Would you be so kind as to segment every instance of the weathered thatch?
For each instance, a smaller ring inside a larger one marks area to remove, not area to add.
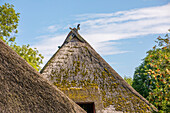
[[[96,109],[95,107],[97,113],[111,113],[119,111],[125,112],[151,112],[157,109],[148,102],[148,101],[137,92],[129,85],[122,78],[91,46],[80,36],[75,28],[70,31],[67,37],[60,49],[56,52],[44,67],[41,72],[47,79],[59,88],[72,99],[77,103],[82,102],[94,102]]]
[[[28,113],[32,112],[37,113],[84,113],[86,112],[71,100],[62,92],[52,85],[45,79],[24,60],[18,55],[8,46],[1,40],[0,41],[0,113]]]

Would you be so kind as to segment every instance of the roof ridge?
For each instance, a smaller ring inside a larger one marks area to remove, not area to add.
[[[88,43],[87,42],[78,32],[78,30],[81,28],[74,28],[76,27],[72,28],[70,27],[69,29],[71,30],[67,36],[64,42],[61,47],[67,43],[69,43],[73,38],[77,38],[80,42],[84,43]]]
[[[40,71],[40,73],[42,73],[48,64],[48,62],[49,64],[51,60],[55,57],[58,52],[65,44],[70,42],[72,38],[73,39],[75,37],[69,38],[70,35],[75,34],[77,35],[75,35],[78,40],[83,43],[85,43],[92,49],[97,53],[87,41],[78,33],[78,29],[74,28],[76,27],[72,28],[71,27],[69,28],[71,31],[69,33],[61,46],[59,46],[59,49],[55,52],[56,53],[52,55],[52,56]]]

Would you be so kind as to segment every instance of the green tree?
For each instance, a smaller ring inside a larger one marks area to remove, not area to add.
[[[131,77],[124,76],[124,80],[130,85],[132,86],[133,80]]]
[[[15,40],[14,34],[18,32],[17,29],[19,18],[19,13],[16,13],[14,9],[12,8],[15,6],[11,5],[5,3],[5,5],[0,6],[0,39],[1,39],[7,43],[12,42],[16,41]]]
[[[29,45],[26,45],[18,46],[15,41],[16,37],[15,36],[18,31],[17,32],[17,28],[19,20],[19,13],[16,13],[14,9],[14,6],[6,3],[4,5],[0,6],[0,39],[4,41],[6,43],[15,51],[23,58],[34,68],[38,71],[40,70],[40,64],[42,64],[42,61],[43,57],[38,51],[36,48],[32,49]]]
[[[42,70],[41,69],[40,64],[44,63],[42,61],[43,57],[44,58],[40,53],[39,55],[39,52],[36,48],[32,49],[29,44],[27,45],[17,46],[15,43],[14,45],[10,45],[13,50],[17,52],[15,53],[17,53],[24,59],[35,69],[38,71]]]
[[[152,49],[147,52],[147,56],[144,59],[142,64],[137,68],[135,72],[132,86],[142,95],[148,99],[150,103],[154,104],[158,109],[162,113],[170,111],[170,68],[170,38],[167,33],[165,37],[166,38],[163,38],[159,36],[156,41],[157,45],[154,46],[153,49]]]
[[[143,62],[140,66],[136,68],[133,79],[132,87],[137,91],[144,97],[147,98],[149,94],[150,90],[151,89],[155,88],[154,87],[154,84],[150,85],[150,77],[147,72],[146,70],[150,69],[151,68],[148,64],[147,66],[147,62],[143,61]]]

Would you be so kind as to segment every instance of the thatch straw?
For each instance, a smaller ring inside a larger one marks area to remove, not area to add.
[[[84,113],[86,112],[82,109],[59,90],[48,82],[35,70],[23,59],[8,46],[1,40],[0,41],[0,112],[3,113],[27,113],[31,112],[38,113]]]
[[[66,39],[61,47],[52,57],[47,63],[41,71],[41,72],[46,78],[57,86],[60,87],[67,86],[67,88],[72,87],[71,81],[72,82],[74,82],[74,86],[77,87],[86,87],[86,84],[97,85],[99,88],[100,92],[104,93],[100,93],[103,100],[101,103],[104,107],[96,106],[97,111],[101,111],[101,109],[105,109],[111,105],[113,105],[117,111],[121,111],[138,112],[146,111],[147,112],[152,112],[152,110],[158,110],[151,104],[135,90],[128,84],[125,81],[103,58],[91,47],[89,43],[82,38],[77,32],[76,36],[72,30],[68,35]],[[69,91],[67,91],[69,98],[74,99],[72,100],[76,101],[76,99],[70,96],[74,94],[69,94]],[[96,100],[95,104],[99,104],[96,102],[101,99],[97,99],[99,100]],[[89,99],[88,98],[86,100],[82,100],[84,102]],[[82,99],[80,98],[78,101]]]

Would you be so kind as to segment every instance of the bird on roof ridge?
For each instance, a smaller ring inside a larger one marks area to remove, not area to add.
[[[77,30],[80,30],[80,24],[77,25]]]

